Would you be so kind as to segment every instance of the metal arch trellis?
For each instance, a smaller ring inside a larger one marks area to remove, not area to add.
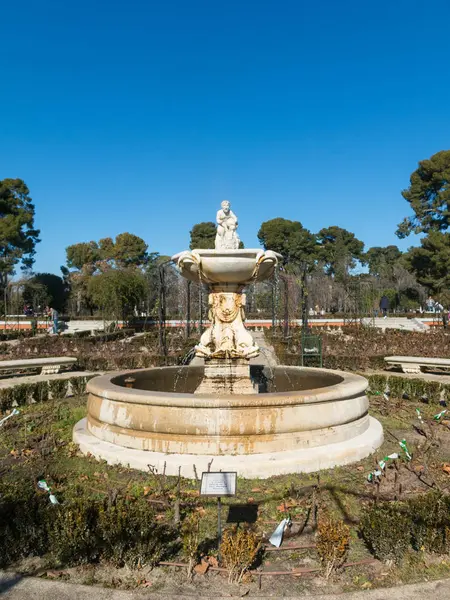
[[[374,287],[372,281],[363,281],[351,278],[347,281],[347,285],[345,286],[346,300],[348,302],[349,310],[345,310],[343,320],[345,326],[354,325],[360,325],[364,323],[363,319],[370,322],[373,326],[375,317],[373,309]]]
[[[165,261],[158,266],[158,327],[159,349],[160,354],[165,358],[167,357],[166,323],[166,300],[165,277],[165,266],[172,261]]]
[[[167,260],[158,265],[158,327],[159,349],[161,355],[165,358],[167,357],[167,330],[168,308],[168,298],[167,294],[168,290],[167,279],[167,274],[166,270],[169,265],[173,265],[173,260]]]
[[[278,316],[279,310],[279,294],[280,290],[279,277],[279,268],[275,268],[272,278],[272,333],[275,334],[278,327],[281,327],[281,321]]]
[[[168,260],[157,266],[157,293],[158,301],[157,322],[160,354],[164,357],[168,356],[167,339],[167,328],[169,319],[174,319],[184,326],[184,335],[186,339],[191,336],[193,325],[198,324],[199,332],[203,331],[205,319],[205,301],[206,297],[203,285],[184,279],[174,268],[168,273],[167,269],[173,265],[173,261]],[[175,272],[178,277],[174,281]],[[178,291],[178,295],[174,294],[174,290]],[[197,316],[192,314],[197,310]]]

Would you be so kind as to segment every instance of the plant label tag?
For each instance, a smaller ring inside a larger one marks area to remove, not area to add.
[[[205,496],[223,497],[236,495],[237,472],[203,472],[201,480],[200,495]]]

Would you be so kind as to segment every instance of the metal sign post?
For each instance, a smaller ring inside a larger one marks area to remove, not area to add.
[[[218,561],[220,561],[220,549],[222,538],[221,517],[221,497],[217,497],[218,507]]]
[[[222,537],[221,514],[221,497],[228,497],[236,495],[237,479],[237,472],[203,472],[202,474],[200,490],[200,496],[217,497],[218,507],[218,560],[220,563],[220,546]]]

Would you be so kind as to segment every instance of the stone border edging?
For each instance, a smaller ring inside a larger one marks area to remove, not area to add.
[[[158,593],[153,593],[147,589],[138,589],[130,591],[84,585],[61,581],[55,581],[34,577],[25,577],[12,573],[0,572],[0,594],[4,600],[34,600],[39,597],[50,600],[108,600],[191,600],[195,597],[204,600],[217,600],[224,597],[217,594],[193,596],[192,592],[187,593],[179,592],[170,594]],[[435,600],[447,600],[450,596],[450,579],[442,579],[430,582],[423,582],[392,587],[363,590],[345,593],[338,595],[346,600],[406,600],[421,600],[425,597],[433,595]],[[283,600],[303,600],[307,598],[313,600],[335,600],[336,594],[314,594],[306,595],[303,591],[297,596],[283,596]],[[266,600],[273,597],[268,589],[265,594],[264,590],[256,595],[247,595],[253,600]],[[236,596],[226,596],[238,598],[245,592],[248,586],[242,585],[237,591]]]

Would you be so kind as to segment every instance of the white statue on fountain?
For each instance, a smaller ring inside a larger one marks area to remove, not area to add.
[[[216,219],[217,223],[217,231],[215,241],[215,250],[236,250],[239,248],[240,240],[237,232],[238,220],[235,214],[231,210],[231,206],[229,200],[224,200],[221,204],[221,208],[217,213]]]
[[[217,213],[217,231],[215,241],[215,250],[207,249],[196,249],[182,252],[172,257],[183,276],[190,280],[208,285],[209,289],[208,301],[210,326],[202,335],[199,343],[196,347],[196,355],[208,359],[248,359],[258,356],[259,350],[250,333],[246,330],[244,309],[246,302],[246,297],[243,291],[246,285],[267,279],[271,276],[281,256],[269,250],[253,249],[239,249],[240,240],[237,234],[238,219],[232,211],[228,199],[221,202],[221,208]]]

